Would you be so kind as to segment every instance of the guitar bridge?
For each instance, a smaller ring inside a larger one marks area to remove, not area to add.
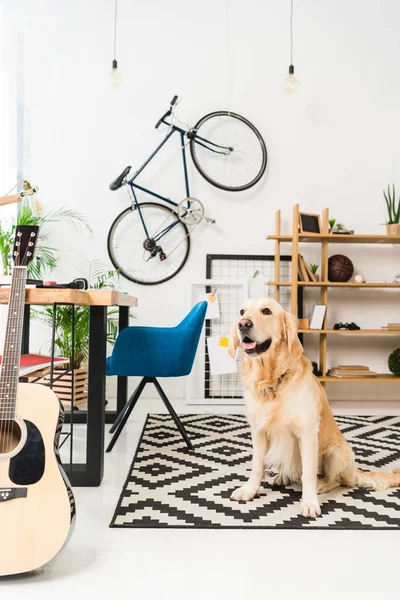
[[[21,487],[19,488],[0,488],[0,502],[3,502],[11,500],[18,498],[23,498],[27,497],[27,488]]]

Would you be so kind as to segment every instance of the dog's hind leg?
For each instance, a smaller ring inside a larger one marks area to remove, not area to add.
[[[331,446],[328,451],[324,454],[322,462],[322,469],[324,476],[318,482],[317,489],[319,494],[326,493],[339,486],[356,487],[356,470],[353,452],[350,446],[347,444],[336,444]]]

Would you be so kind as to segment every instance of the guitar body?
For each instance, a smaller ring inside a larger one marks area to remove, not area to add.
[[[67,541],[72,529],[75,513],[75,504],[73,495],[59,458],[58,449],[59,438],[64,417],[64,410],[54,392],[45,386],[37,384],[18,384],[17,391],[16,414],[13,422],[0,421],[0,535],[3,542],[0,546],[0,575],[8,575],[26,572],[41,567],[55,556]]]

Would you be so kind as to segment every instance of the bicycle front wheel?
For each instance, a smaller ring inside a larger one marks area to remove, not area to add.
[[[139,204],[125,210],[117,217],[111,226],[108,236],[107,244],[109,256],[114,266],[124,277],[133,282],[145,285],[153,285],[162,283],[174,277],[183,267],[188,257],[190,248],[189,232],[185,224],[180,221],[175,211],[161,204],[149,202]]]
[[[208,114],[199,121],[194,128],[190,143],[190,150],[195,167],[208,182],[218,188],[229,191],[241,191],[249,189],[259,181],[265,172],[267,161],[267,152],[264,140],[255,126],[242,116],[228,111],[220,111]]]

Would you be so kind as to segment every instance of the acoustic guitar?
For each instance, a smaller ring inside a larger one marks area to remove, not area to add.
[[[39,384],[19,383],[19,370],[24,312],[27,267],[33,256],[39,228],[34,226],[17,226],[13,254],[14,264],[12,274],[4,348],[0,376],[0,540],[0,575],[9,575],[31,571],[42,566],[55,556],[67,541],[72,530],[75,514],[75,502],[68,480],[62,468],[58,450],[59,439],[64,418],[64,410],[55,393],[47,387]]]

